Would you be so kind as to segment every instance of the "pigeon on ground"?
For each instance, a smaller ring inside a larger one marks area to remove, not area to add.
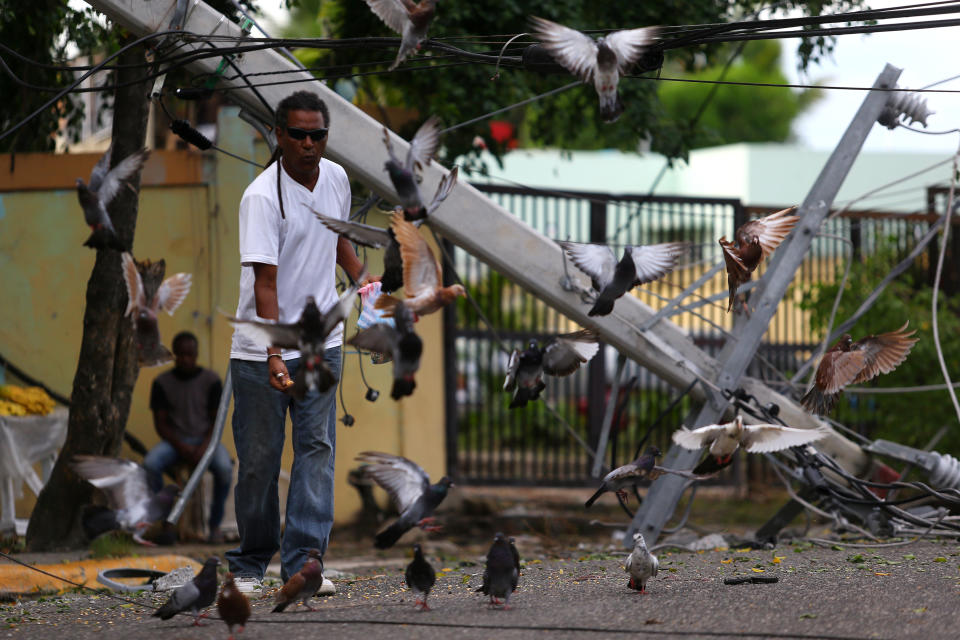
[[[612,491],[616,493],[623,499],[627,498],[626,488],[637,485],[643,479],[656,479],[664,469],[656,466],[656,458],[662,455],[660,450],[654,446],[649,446],[645,453],[632,462],[617,468],[608,473],[604,478],[600,487],[585,503],[585,508],[589,508],[602,494]]]
[[[302,399],[308,391],[318,390],[321,394],[336,384],[337,380],[326,364],[324,358],[326,337],[350,314],[358,289],[355,285],[347,288],[337,301],[325,312],[320,312],[313,297],[308,295],[301,317],[296,323],[284,324],[259,320],[248,320],[230,317],[231,324],[250,340],[265,347],[271,346],[283,349],[298,349],[301,354],[301,368],[295,381],[286,381],[295,397]]]
[[[207,614],[199,614],[201,610],[213,604],[217,594],[217,567],[220,563],[219,559],[215,557],[208,558],[199,573],[189,582],[177,588],[164,605],[152,614],[153,617],[158,617],[163,620],[167,620],[179,613],[189,611],[194,617],[194,626],[200,626],[199,619]]]
[[[555,336],[544,342],[542,348],[537,340],[530,340],[527,349],[523,351],[515,350],[511,353],[508,363],[508,369],[503,389],[507,392],[514,392],[510,405],[510,409],[524,407],[530,401],[537,400],[546,386],[543,380],[543,374],[555,376],[567,376],[578,370],[581,364],[590,360],[598,351],[597,335],[591,331],[582,330],[576,332]]]
[[[428,29],[436,14],[436,0],[422,0],[416,4],[410,0],[365,0],[372,11],[390,28],[402,36],[400,47],[396,59],[389,68],[390,72],[395,69],[414,51],[420,48],[420,43],[426,38]]]
[[[656,577],[658,570],[658,559],[647,548],[642,534],[638,532],[633,535],[635,547],[625,562],[625,570],[630,576],[628,586],[642,594],[647,595],[646,584],[651,577]]]
[[[149,488],[146,471],[133,461],[109,457],[85,455],[75,455],[70,465],[75,473],[106,494],[109,507],[89,506],[83,510],[82,523],[87,537],[92,539],[106,532],[119,529],[131,533],[137,543],[148,546],[155,546],[153,542],[142,539],[142,535],[153,523],[167,518],[180,490],[175,485],[167,485],[155,494]]]
[[[454,485],[446,475],[437,483],[431,485],[429,477],[421,467],[407,458],[383,453],[367,451],[359,454],[355,460],[368,464],[363,471],[386,491],[400,513],[399,518],[385,529],[375,536],[375,548],[385,549],[393,546],[402,535],[415,526],[419,526],[428,531],[437,531],[440,527],[430,524],[434,521],[433,512],[446,496],[449,488]]]
[[[360,331],[346,342],[362,350],[386,354],[392,356],[394,381],[390,396],[395,400],[411,395],[416,386],[414,375],[419,368],[423,345],[422,341],[414,330],[414,315],[401,300],[394,308],[394,327],[384,323],[378,323]]]
[[[441,309],[452,302],[458,297],[467,295],[464,287],[458,283],[443,288],[442,269],[426,241],[413,224],[405,220],[403,216],[395,212],[392,219],[391,228],[400,246],[404,269],[403,284],[406,306],[420,317]],[[398,298],[384,294],[376,300],[375,308],[384,310],[384,317],[391,317]]]
[[[489,606],[500,604],[503,599],[504,609],[510,609],[509,600],[518,583],[519,569],[513,552],[509,543],[502,533],[497,533],[487,555],[487,561],[480,590],[484,595],[488,595],[490,599]]]
[[[431,610],[427,603],[428,595],[436,580],[435,570],[425,558],[420,544],[414,544],[414,558],[405,569],[405,581],[415,596],[415,608],[419,608],[423,611]]]
[[[309,605],[309,600],[321,586],[323,581],[322,568],[322,557],[318,549],[310,549],[307,553],[308,557],[301,569],[297,573],[290,577],[278,593],[275,600],[276,605],[271,612],[283,612],[290,604],[299,601],[311,611],[315,610]]]
[[[676,266],[680,258],[688,249],[689,245],[684,242],[675,242],[641,246],[625,246],[623,257],[618,262],[612,249],[608,245],[580,243],[562,241],[558,242],[566,251],[576,266],[590,277],[594,288],[598,293],[595,303],[588,313],[589,316],[608,315],[613,309],[615,301],[636,286],[652,282],[671,272]]]
[[[620,76],[627,73],[656,38],[658,31],[656,27],[649,27],[616,31],[596,40],[578,31],[539,17],[531,17],[531,23],[535,36],[541,41],[544,47],[559,64],[578,77],[585,83],[593,85],[599,97],[600,116],[607,123],[616,121],[623,111],[617,88]]]
[[[735,302],[737,289],[751,279],[751,275],[763,259],[767,258],[777,248],[798,222],[799,216],[789,215],[797,207],[791,207],[741,225],[735,232],[736,247],[723,236],[719,240],[723,252],[727,273],[729,292],[728,313],[732,310]]]
[[[425,218],[428,212],[418,186],[418,180],[414,170],[429,165],[439,145],[440,127],[439,120],[433,115],[420,127],[411,141],[407,154],[403,163],[395,156],[388,128],[383,127],[383,140],[389,156],[385,168],[397,193],[407,222]]]
[[[795,446],[802,446],[818,440],[826,436],[830,432],[825,428],[811,429],[802,429],[787,427],[775,424],[760,424],[744,425],[742,416],[738,414],[732,422],[709,425],[692,430],[682,427],[673,433],[673,442],[686,449],[695,450],[709,446],[710,457],[705,460],[692,471],[696,474],[713,473],[729,465],[732,461],[734,452],[741,446],[749,453],[766,453],[779,451]]]
[[[817,369],[813,386],[801,400],[804,409],[817,415],[825,415],[831,411],[845,386],[865,382],[879,375],[891,372],[904,361],[918,338],[913,337],[915,331],[907,331],[908,322],[897,330],[877,335],[871,335],[854,342],[849,334],[845,334],[824,355]]]
[[[158,326],[157,316],[160,310],[166,311],[171,317],[190,291],[192,276],[188,273],[178,273],[165,279],[154,291],[148,292],[136,263],[130,253],[124,251],[121,255],[123,275],[128,297],[128,302],[124,315],[130,317],[135,327],[135,337],[138,350],[138,360],[141,367],[159,366],[173,360],[173,354],[162,344]],[[164,268],[163,261],[152,264],[147,260],[143,265],[145,269],[156,269],[162,278]]]
[[[113,169],[109,169],[112,152],[112,146],[98,161],[90,175],[90,183],[86,184],[80,177],[76,181],[77,196],[84,214],[85,221],[92,228],[92,233],[83,245],[99,250],[109,248],[124,252],[127,248],[120,242],[106,207],[115,198],[121,187],[134,174],[141,169],[150,152],[146,149],[135,152],[122,160]]]
[[[238,628],[238,633],[242,632],[247,621],[251,614],[251,605],[247,597],[239,591],[234,582],[234,575],[228,571],[216,602],[218,613],[222,620],[227,624],[229,633],[228,640],[234,640],[234,627]]]
[[[390,228],[383,229],[378,227],[329,217],[314,211],[318,219],[333,232],[346,237],[355,243],[376,249],[385,249],[383,260],[384,268],[381,280],[381,290],[387,294],[403,287],[403,262],[399,244]],[[446,198],[457,181],[459,167],[455,167],[442,179],[432,202],[426,208],[427,216],[431,215]],[[422,218],[414,222],[416,227],[422,223]],[[402,207],[396,209],[402,212]]]

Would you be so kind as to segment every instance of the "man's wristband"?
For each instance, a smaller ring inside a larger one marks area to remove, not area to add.
[[[268,354],[267,359],[268,362],[271,357],[280,357],[282,360],[282,354],[280,353],[271,353],[273,354]]]

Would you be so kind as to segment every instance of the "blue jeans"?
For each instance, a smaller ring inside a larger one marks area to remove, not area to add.
[[[211,459],[208,469],[214,476],[214,491],[211,503],[210,518],[209,526],[211,531],[219,527],[223,519],[225,503],[229,492],[232,479],[232,461],[222,444],[218,444]],[[182,460],[175,449],[169,442],[163,440],[148,452],[143,461],[143,465],[147,473],[147,478],[150,488],[155,492],[159,491],[163,484],[162,474],[168,468]],[[202,443],[203,439],[191,440],[187,439],[186,443],[194,446]]]
[[[308,549],[315,548],[323,554],[326,550],[333,521],[334,493],[334,461],[336,426],[336,385],[325,392],[309,391],[302,401],[269,386],[267,362],[231,359],[234,401],[233,429],[239,466],[234,498],[241,546],[226,553],[231,571],[238,576],[262,579],[271,558],[280,549],[283,582],[302,568]],[[282,546],[279,513],[278,481],[285,435],[285,418],[289,409],[292,424],[293,464],[291,469]],[[340,346],[325,350],[324,359],[336,378],[340,378],[341,350]],[[291,377],[295,380],[302,362],[300,358],[285,362]]]

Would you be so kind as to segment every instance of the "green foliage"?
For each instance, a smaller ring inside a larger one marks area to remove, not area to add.
[[[907,320],[919,339],[905,361],[894,372],[877,377],[872,385],[888,387],[931,385],[944,383],[937,356],[932,331],[932,288],[926,279],[926,271],[919,260],[917,265],[889,285],[869,312],[850,330],[854,340],[897,329]],[[960,448],[960,431],[956,427],[956,415],[946,390],[919,393],[864,395],[844,394],[832,416],[849,424],[865,416],[872,424],[871,437],[889,439],[908,445],[922,448],[943,425],[950,427],[936,449],[940,451],[956,453]],[[882,248],[875,254],[853,264],[837,317],[840,321],[851,315],[879,282],[900,259],[893,248]],[[960,299],[940,293],[938,305],[939,335],[948,370],[957,379],[960,368]],[[811,311],[811,324],[822,336],[839,284],[839,273],[836,283],[814,285],[804,306]],[[888,247],[895,245],[891,237]]]

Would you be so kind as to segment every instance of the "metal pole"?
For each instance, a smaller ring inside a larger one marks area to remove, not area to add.
[[[186,504],[202,478],[203,474],[207,469],[217,447],[220,443],[230,403],[232,391],[232,378],[230,368],[228,364],[212,435],[206,450],[194,469],[187,483],[167,517],[167,523],[176,524],[183,512]]]
[[[736,323],[732,338],[727,341],[717,360],[722,364],[714,382],[720,390],[736,390],[747,367],[753,359],[778,305],[807,253],[836,195],[866,138],[887,102],[888,93],[880,91],[870,91],[822,170],[799,210],[800,220],[793,232],[772,256],[767,272],[756,288],[756,292],[751,300],[757,303],[749,318]],[[680,498],[686,481],[679,476],[668,474],[655,480],[624,537],[624,544],[631,547],[633,534],[639,530],[650,545],[657,540],[665,523],[672,515]],[[720,421],[728,408],[728,401],[714,389],[707,388],[705,402],[691,427],[695,428]],[[691,470],[701,456],[702,451],[692,451],[673,445],[662,462],[664,467]],[[887,88],[895,86],[901,70],[887,64],[874,83],[874,88]]]
[[[626,366],[626,356],[620,352],[617,361],[617,371],[614,378],[611,394],[607,402],[601,430],[596,448],[596,453],[591,474],[595,478],[600,477],[601,474],[613,418],[617,404],[622,377]]]

